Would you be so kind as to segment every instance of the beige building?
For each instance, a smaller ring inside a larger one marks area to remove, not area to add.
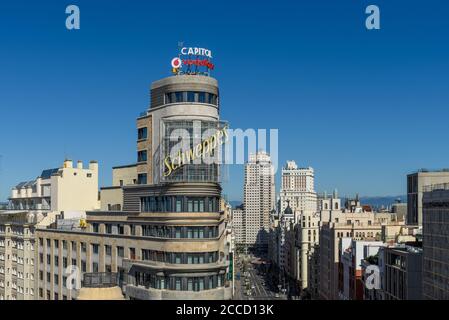
[[[119,274],[124,294],[130,299],[230,299],[232,292],[231,285],[226,273],[229,263],[229,251],[224,213],[219,211],[219,197],[220,189],[214,189],[212,185],[203,190],[204,185],[188,184],[171,185],[165,196],[175,208],[179,206],[180,211],[167,207],[168,211],[152,212],[146,209],[134,211],[125,206],[125,212],[87,212],[87,226],[83,229],[76,220],[73,227],[68,230],[58,220],[55,226],[37,230],[38,248],[37,268],[38,272],[38,291],[39,299],[75,299],[78,291],[66,289],[67,278],[66,269],[69,265],[75,265],[80,269],[82,279],[88,274],[102,272]],[[205,211],[190,211],[190,197],[196,197],[200,202],[204,200]],[[125,189],[125,202],[134,197],[136,193],[143,191],[141,186],[132,186]],[[158,194],[160,186],[147,186],[144,191]],[[185,188],[190,190],[183,199],[177,199],[177,193]]]
[[[424,187],[432,185],[439,184],[449,183],[449,169],[446,169],[433,171],[422,169],[414,173],[407,175],[407,217],[406,221],[408,225],[415,225],[422,226],[423,214],[423,199]]]
[[[37,222],[41,217],[40,213],[21,212],[0,212],[0,300],[32,300],[36,299],[35,288],[35,240],[34,236],[35,226]]]
[[[187,162],[180,166],[180,158],[172,157],[173,136],[180,132],[194,132],[199,129],[204,136],[208,131],[217,132],[223,128],[219,119],[218,82],[211,77],[196,75],[176,75],[152,83],[150,108],[137,119],[137,164],[113,168],[113,186],[101,190],[101,206],[104,211],[88,211],[85,217],[74,218],[60,217],[55,224],[37,230],[38,246],[38,299],[56,300],[76,299],[81,292],[67,287],[67,267],[76,266],[83,286],[86,280],[102,273],[117,276],[124,295],[128,299],[151,300],[232,299],[232,277],[229,273],[229,267],[232,260],[232,245],[230,229],[227,224],[230,220],[229,208],[222,200],[218,163],[197,163]],[[184,139],[190,149],[196,146],[196,139],[208,138],[195,133],[192,137],[185,135],[174,137]]]
[[[39,226],[46,226],[55,222],[58,216],[63,214],[67,216],[79,215],[86,210],[95,210],[99,208],[98,189],[98,165],[96,161],[91,161],[88,168],[83,168],[83,164],[80,160],[74,168],[72,160],[66,160],[61,168],[44,170],[35,180],[18,184],[12,189],[7,210],[0,211],[0,299],[15,300],[32,300],[37,298],[35,283],[36,279],[35,267],[36,263],[35,244],[35,229]]]
[[[352,211],[347,212],[343,211],[335,210],[324,212],[322,214],[320,225],[319,254],[319,272],[320,276],[319,283],[319,294],[322,299],[331,300],[339,300],[339,291],[338,287],[339,279],[339,269],[341,253],[339,249],[340,245],[341,239],[345,237],[355,240],[381,240],[382,225],[390,223],[394,219],[392,215],[388,213],[360,212],[359,207],[352,207]]]
[[[121,211],[123,207],[123,187],[137,184],[137,167],[136,163],[131,165],[113,167],[112,172],[112,178],[113,184],[109,187],[102,187],[100,191],[101,207],[101,211]]]

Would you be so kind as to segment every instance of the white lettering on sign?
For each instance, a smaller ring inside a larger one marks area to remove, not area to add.
[[[203,48],[191,47],[183,47],[181,50],[181,54],[184,55],[198,55],[205,56],[211,58],[212,58],[212,55],[211,50]]]

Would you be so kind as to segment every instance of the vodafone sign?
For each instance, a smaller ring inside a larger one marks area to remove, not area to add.
[[[212,57],[212,53],[210,49],[195,47],[182,47],[180,49],[179,56],[172,59],[171,61],[172,71],[174,74],[209,75],[210,71],[214,69],[214,65],[211,61]]]
[[[181,59],[177,57],[175,58],[173,58],[171,62],[171,64],[172,68],[176,69],[181,67],[182,63]]]

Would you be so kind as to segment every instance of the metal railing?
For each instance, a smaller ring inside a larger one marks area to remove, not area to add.
[[[423,192],[431,192],[437,190],[449,190],[449,183],[442,183],[440,184],[436,184],[423,186]]]

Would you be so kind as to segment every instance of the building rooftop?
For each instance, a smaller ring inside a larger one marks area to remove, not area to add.
[[[53,168],[55,169],[51,169],[43,170],[40,176],[41,179],[49,179],[51,176],[59,171],[59,168]]]

